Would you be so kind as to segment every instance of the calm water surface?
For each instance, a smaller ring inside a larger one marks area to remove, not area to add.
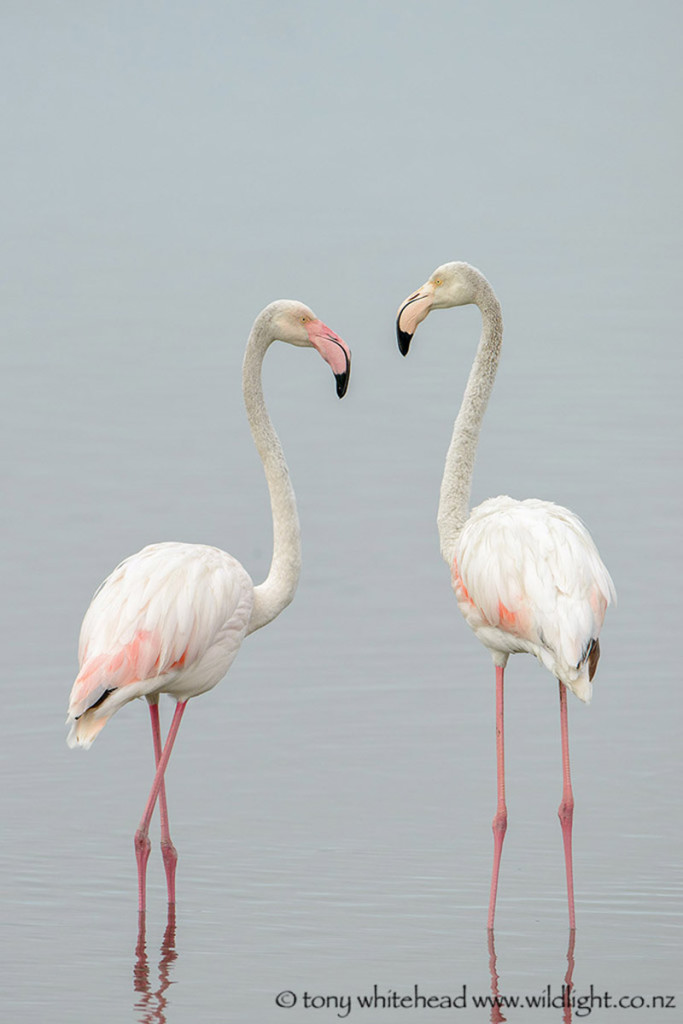
[[[150,861],[147,933],[138,934],[132,837],[151,779],[152,753],[145,707],[129,704],[110,724],[87,755],[66,750],[62,725],[81,613],[97,580],[127,551],[156,536],[206,540],[228,546],[260,579],[268,563],[266,496],[255,458],[240,422],[236,365],[222,367],[224,380],[193,379],[182,415],[189,422],[224,420],[201,448],[172,422],[173,452],[152,465],[122,427],[120,437],[91,439],[109,383],[93,369],[94,386],[81,405],[82,431],[65,445],[53,417],[74,381],[34,385],[32,418],[35,501],[16,510],[16,547],[8,553],[13,634],[2,742],[7,764],[6,1001],[18,1020],[333,1020],[333,1010],[276,1009],[273,998],[282,990],[319,997],[419,991],[436,995],[487,994],[491,980],[485,924],[491,853],[490,822],[495,798],[493,668],[459,619],[438,552],[433,516],[454,387],[440,368],[455,360],[454,332],[466,348],[476,319],[454,314],[426,327],[413,363],[398,362],[391,347],[391,324],[376,323],[390,392],[376,402],[367,389],[338,405],[325,369],[294,349],[271,353],[273,366],[292,377],[281,394],[271,367],[267,383],[299,493],[307,562],[297,601],[274,625],[246,641],[228,680],[190,706],[167,774],[172,831],[179,852],[177,921],[167,925],[163,874],[156,844]],[[674,679],[659,605],[642,594],[666,593],[672,524],[656,494],[661,467],[647,455],[665,436],[654,425],[646,451],[631,451],[644,481],[637,495],[620,468],[631,422],[601,441],[601,467],[586,467],[561,427],[540,433],[518,395],[543,389],[543,373],[527,365],[523,381],[514,367],[502,371],[485,429],[490,466],[477,469],[476,498],[496,491],[495,472],[518,460],[531,492],[557,496],[585,514],[617,583],[621,604],[609,614],[593,705],[570,704],[575,801],[575,860],[578,923],[573,978],[577,993],[674,994],[681,924],[675,787],[678,724],[672,711]],[[499,992],[537,995],[565,979],[568,939],[560,833],[556,812],[561,786],[557,687],[533,660],[519,657],[510,665],[507,705],[509,827],[501,875],[496,940]],[[143,359],[127,400],[136,429],[152,436],[159,422],[145,383],[159,371]],[[638,419],[661,423],[661,395],[646,380],[622,373],[621,387],[640,391]],[[158,534],[139,538],[139,503],[157,510]],[[581,429],[600,434],[602,405],[588,401]],[[207,416],[203,389],[231,392],[229,403]],[[181,365],[165,369],[164,393],[185,387],[187,375]],[[171,465],[192,464],[196,485],[180,489]],[[352,1019],[395,1020],[398,1009],[356,1010]],[[324,439],[310,435],[295,409],[310,410]],[[28,391],[33,369],[18,367],[15,380]],[[122,444],[132,451],[125,473],[116,473]],[[517,416],[512,444],[504,414],[514,406]],[[485,1019],[470,1003],[455,1019]],[[437,1010],[422,1010],[412,1020],[438,1018]],[[230,543],[231,513],[240,543]],[[564,1019],[557,1009],[538,1019]],[[643,528],[633,529],[634,503]]]
[[[564,23],[558,52],[546,50],[557,31],[531,3],[521,37],[515,19],[495,23],[483,128],[470,110],[449,134],[434,102],[455,74],[478,76],[484,14],[449,25],[448,46],[412,14],[397,15],[389,40],[378,9],[337,25],[295,5],[302,46],[323,43],[330,72],[322,83],[282,61],[295,47],[289,23],[241,15],[242,44],[233,46],[223,15],[209,3],[223,32],[175,14],[168,24],[56,18],[41,29],[17,16],[11,27],[36,77],[21,94],[19,202],[11,206],[7,306],[11,337],[3,365],[5,431],[3,751],[3,1009],[8,1020],[27,1022],[292,1022],[500,1020],[472,1000],[488,993],[556,997],[570,969],[576,995],[675,996],[679,1010],[592,1010],[591,1021],[674,1020],[681,1014],[680,721],[677,652],[681,535],[677,451],[680,446],[680,347],[674,309],[680,274],[667,198],[674,195],[669,135],[639,115],[653,97],[664,121],[671,82],[666,32],[644,37],[635,13],[617,7],[607,65],[573,18]],[[312,353],[274,346],[264,372],[267,400],[289,459],[303,523],[304,571],[296,601],[269,629],[248,638],[226,681],[189,706],[167,774],[171,829],[179,854],[177,916],[169,921],[156,833],[148,875],[148,912],[144,930],[137,920],[132,838],[151,783],[153,757],[146,707],[137,702],[116,715],[88,754],[67,750],[63,726],[80,622],[94,588],[121,558],[156,539],[217,543],[262,580],[271,556],[266,484],[244,420],[239,383],[243,344],[258,308],[283,293],[308,301],[354,349],[354,370],[348,398],[338,403],[329,372]],[[577,921],[576,946],[570,949],[560,827],[561,768],[557,685],[530,657],[511,659],[506,700],[509,827],[503,855],[493,959],[485,929],[495,801],[494,674],[489,657],[461,622],[438,549],[435,515],[443,457],[480,328],[475,309],[435,313],[421,328],[407,361],[397,355],[392,324],[398,301],[442,260],[477,262],[500,293],[506,325],[503,358],[480,444],[473,501],[501,493],[555,499],[584,517],[616,582],[620,604],[608,614],[593,704],[570,703]],[[318,162],[295,155],[274,175],[254,124],[272,133],[275,152],[290,145],[291,110],[321,144]],[[371,996],[459,996],[452,1009],[342,1008],[345,997]],[[510,1022],[583,1020],[557,1007],[503,1011]],[[396,163],[396,146],[423,113],[423,155]],[[509,39],[532,57],[545,86],[506,56]],[[249,108],[226,130],[227,96],[240,85]],[[257,87],[253,70],[264,53],[275,78]],[[490,126],[506,141],[506,167],[497,164]],[[421,201],[446,186],[452,211]],[[346,47],[358,57],[358,86],[348,78]],[[508,88],[511,79],[527,101],[522,118]],[[257,151],[249,178],[243,146],[253,137]],[[277,1007],[279,992],[294,992],[296,1008]],[[604,76],[575,75],[581,60]],[[650,161],[660,168],[657,189],[648,183]],[[455,38],[469,45],[453,64]],[[379,77],[377,48],[389,62]]]

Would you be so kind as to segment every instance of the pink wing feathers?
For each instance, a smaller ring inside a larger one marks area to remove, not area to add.
[[[191,695],[209,689],[222,677],[238,650],[249,622],[253,600],[253,585],[243,566],[225,552],[210,547],[177,543],[153,544],[122,562],[99,587],[83,620],[79,644],[79,673],[71,692],[68,721],[73,722],[90,710],[99,730],[110,715],[129,699],[149,693],[160,692],[185,679]],[[192,681],[193,670],[201,664],[206,666],[206,672]]]
[[[487,627],[492,627],[510,636],[510,651],[515,650],[515,637],[524,649],[531,649],[551,671],[569,685],[576,682],[593,643],[599,635],[607,605],[616,598],[612,581],[585,526],[573,513],[563,507],[535,499],[519,502],[507,497],[498,497],[485,502],[473,511],[459,538],[455,582],[467,620],[488,646],[495,647],[487,635]]]

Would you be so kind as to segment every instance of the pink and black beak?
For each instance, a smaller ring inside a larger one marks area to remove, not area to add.
[[[350,377],[351,355],[349,348],[340,337],[320,320],[313,320],[308,323],[306,328],[311,342],[331,368],[335,377],[337,394],[339,398],[343,398],[347,390]]]
[[[426,318],[432,307],[433,299],[433,288],[431,284],[426,284],[413,294],[400,306],[397,316],[396,324],[398,347],[402,355],[407,356],[412,338],[419,323]]]

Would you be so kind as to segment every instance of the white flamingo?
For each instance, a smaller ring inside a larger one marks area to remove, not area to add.
[[[281,300],[271,303],[257,316],[247,343],[243,368],[243,393],[251,431],[265,470],[270,495],[273,523],[273,556],[267,579],[256,587],[242,565],[226,552],[210,546],[170,542],[151,545],[123,561],[99,587],[84,617],[79,642],[79,673],[71,691],[67,722],[71,727],[68,744],[88,748],[111,716],[129,700],[145,696],[149,704],[157,767],[150,795],[135,837],[140,912],[145,910],[145,877],[150,848],[148,828],[158,795],[160,800],[162,852],[166,874],[169,904],[174,904],[177,854],[170,837],[163,776],[188,699],[213,688],[230,668],[244,637],[272,621],[292,600],[299,580],[301,559],[300,530],[294,493],[281,445],[265,407],[261,380],[262,362],[270,344],[277,339],[299,347],[314,347],[333,370],[340,399],[346,392],[350,370],[350,353],[344,342],[300,302]],[[178,701],[162,752],[157,701],[160,693],[167,693]]]
[[[441,552],[449,567],[459,609],[479,640],[490,650],[496,670],[498,808],[493,820],[494,856],[487,927],[493,928],[500,861],[507,821],[504,772],[503,690],[504,669],[510,653],[531,652],[559,681],[563,775],[563,792],[559,812],[564,844],[570,929],[575,927],[571,838],[574,799],[571,787],[567,724],[566,687],[584,701],[589,703],[600,650],[598,638],[608,604],[616,597],[612,581],[585,526],[570,510],[536,498],[520,501],[505,496],[489,499],[470,512],[469,501],[478,436],[498,365],[503,331],[500,305],[488,281],[478,270],[463,262],[450,262],[437,268],[426,283],[400,306],[397,318],[398,345],[405,356],[417,326],[431,310],[475,303],[481,311],[483,330],[450,443],[441,486],[438,518]]]

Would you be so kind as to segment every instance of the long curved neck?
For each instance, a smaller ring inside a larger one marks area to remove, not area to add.
[[[274,619],[293,599],[299,580],[301,565],[300,529],[295,497],[282,447],[266,409],[262,386],[262,364],[266,351],[274,339],[268,318],[258,317],[254,325],[246,349],[243,367],[243,393],[248,418],[253,438],[264,468],[270,496],[273,525],[273,553],[269,573],[264,582],[254,588],[254,605],[248,631],[253,632]]]
[[[480,429],[497,370],[502,340],[503,327],[500,305],[489,283],[482,277],[476,302],[482,314],[482,333],[460,408],[455,422],[442,480],[437,521],[442,555],[448,564],[452,565],[458,537],[469,515],[469,506],[473,471]]]

